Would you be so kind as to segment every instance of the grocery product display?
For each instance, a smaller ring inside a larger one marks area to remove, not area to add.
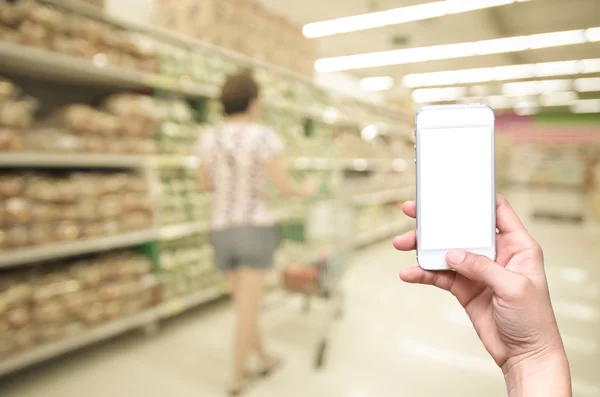
[[[0,275],[0,345],[0,358],[34,347],[38,344],[42,344],[73,337],[89,329],[125,316],[130,316],[151,306],[154,300],[154,278],[151,273],[151,262],[146,256],[132,251],[119,251],[112,253],[40,264],[35,267],[3,271]]]
[[[206,233],[170,241],[159,242],[149,249],[154,257],[155,269],[160,283],[161,301],[169,301],[175,298],[189,296],[212,287],[222,287],[224,279],[221,273],[216,270],[213,264],[213,254],[212,249],[208,243]]]
[[[7,1],[0,3],[0,37],[2,41],[28,46],[90,60],[103,64],[109,63],[125,68],[148,71],[156,71],[158,60],[155,42],[148,36],[124,30],[79,14],[74,13],[62,8],[54,7],[46,3],[30,0],[11,2]]]
[[[275,54],[284,46],[289,58],[277,54],[270,65],[248,47],[244,55],[207,46],[195,40],[160,30],[121,23],[108,18],[96,8],[83,6],[78,1],[23,0],[0,3],[0,75],[0,130],[0,268],[11,283],[0,285],[0,350],[9,356],[0,362],[1,375],[107,337],[147,325],[224,294],[222,276],[215,270],[207,235],[210,195],[198,185],[194,144],[206,129],[216,126],[223,118],[216,89],[227,74],[246,69],[254,75],[261,86],[262,121],[273,128],[284,142],[289,168],[298,181],[317,180],[320,194],[310,203],[282,198],[270,186],[267,193],[281,223],[285,238],[277,257],[287,263],[314,261],[313,237],[331,234],[332,222],[327,205],[320,207],[314,203],[338,200],[351,204],[343,215],[344,233],[357,233],[348,243],[355,248],[407,228],[411,222],[398,218],[399,208],[387,205],[410,198],[413,193],[404,190],[412,183],[408,124],[395,114],[394,109],[351,100],[323,89],[296,72],[304,73],[313,59],[293,46],[296,31],[278,19],[268,29],[291,29],[295,34],[280,35],[266,53]],[[2,306],[3,297],[28,288],[55,281],[58,290],[42,311],[52,325],[44,336],[35,327],[38,304],[30,291],[15,303]],[[36,91],[53,90],[52,94],[33,98],[26,92],[41,77],[56,84]],[[140,290],[138,281],[148,274],[155,276],[157,288]],[[121,277],[130,264],[144,262],[143,273]],[[63,95],[61,86],[77,85],[81,93],[74,99]],[[88,318],[62,303],[86,305]],[[93,288],[84,281],[102,272]],[[172,9],[185,9],[196,2],[186,1]],[[120,250],[139,246],[139,253]]]
[[[161,224],[166,225],[190,222],[205,222],[208,218],[210,203],[210,195],[205,192],[202,192],[193,170],[186,168],[171,167],[173,168],[165,168],[160,170],[161,186],[161,194],[159,202],[159,212],[161,219]]]
[[[17,249],[30,246],[37,246],[118,234],[123,232],[151,228],[153,223],[152,204],[146,182],[142,177],[134,173],[62,172],[51,172],[3,171],[0,175],[0,196],[1,200],[0,215],[0,251]]]
[[[165,1],[157,2],[156,24],[161,27],[226,48],[262,60],[308,75],[312,73],[314,61],[316,60],[316,48],[314,43],[303,36],[300,27],[264,9],[257,3],[246,0],[188,0],[179,2],[175,5]]]

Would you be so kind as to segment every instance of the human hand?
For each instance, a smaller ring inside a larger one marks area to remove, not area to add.
[[[466,311],[478,335],[487,350],[504,373],[510,393],[511,387],[519,396],[525,379],[548,370],[556,377],[557,373],[562,375],[564,393],[556,394],[560,388],[547,395],[570,396],[570,378],[568,364],[552,307],[544,267],[542,249],[524,227],[518,216],[503,197],[497,196],[497,230],[496,241],[497,257],[495,262],[486,257],[459,250],[452,250],[446,255],[447,263],[456,272],[434,272],[415,267],[401,271],[400,276],[404,282],[433,285],[448,291],[454,295]],[[410,251],[416,248],[416,233],[414,230],[393,239],[394,248],[403,251]],[[416,218],[416,202],[406,202],[403,206],[404,214]]]

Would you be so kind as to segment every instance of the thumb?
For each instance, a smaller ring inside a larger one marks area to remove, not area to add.
[[[458,273],[471,280],[483,283],[497,295],[506,295],[509,288],[517,282],[518,275],[508,270],[485,256],[471,253],[461,250],[452,250],[447,253],[446,258],[448,265]]]

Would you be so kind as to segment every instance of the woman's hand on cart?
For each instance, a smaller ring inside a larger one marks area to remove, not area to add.
[[[446,255],[447,262],[454,271],[440,272],[427,271],[417,267],[401,270],[400,277],[405,282],[432,285],[452,293],[466,311],[479,337],[504,374],[509,394],[539,396],[553,395],[566,397],[571,395],[569,366],[552,307],[544,267],[542,249],[525,228],[518,216],[503,197],[497,196],[497,258],[495,262],[486,257],[459,250],[452,250]],[[411,251],[416,249],[417,240],[416,231],[412,230],[404,235],[396,237],[393,243],[395,248],[402,251]],[[404,203],[403,210],[408,217],[416,218],[416,205],[413,201]]]

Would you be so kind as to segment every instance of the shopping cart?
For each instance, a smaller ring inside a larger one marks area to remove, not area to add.
[[[346,267],[347,258],[352,248],[351,242],[353,219],[354,213],[351,205],[341,200],[326,200],[309,203],[303,216],[297,216],[287,220],[282,226],[282,233],[284,240],[302,243],[304,254],[294,258],[290,258],[281,268],[279,273],[282,290],[292,293],[301,294],[305,297],[304,311],[310,311],[312,299],[320,299],[326,302],[327,315],[319,334],[314,363],[316,369],[322,368],[325,362],[330,340],[330,331],[336,320],[343,316],[344,306],[344,295],[340,283]]]

